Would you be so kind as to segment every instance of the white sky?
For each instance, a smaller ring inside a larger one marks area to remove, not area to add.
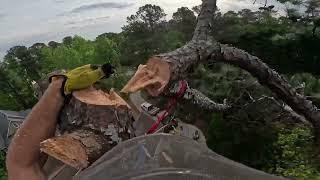
[[[139,7],[145,4],[156,4],[162,7],[168,15],[169,19],[175,11],[180,7],[185,6],[190,8],[201,3],[201,0],[1,0],[0,13],[0,60],[9,48],[16,45],[24,45],[29,46],[37,42],[42,42],[46,43],[52,40],[59,41],[66,36],[72,36],[77,34],[89,39],[93,39],[98,35],[107,32],[120,32],[122,27],[126,22],[126,17],[136,12]],[[218,8],[222,11],[232,10],[236,11],[245,8],[255,9],[260,6],[259,3],[253,6],[253,0],[218,0]]]

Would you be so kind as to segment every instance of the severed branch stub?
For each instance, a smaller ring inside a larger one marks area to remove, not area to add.
[[[122,141],[129,139],[133,137],[132,120],[131,109],[127,103],[119,96],[115,92],[111,90],[109,94],[92,87],[88,89],[74,92],[70,101],[63,109],[60,116],[61,121],[59,125],[64,135],[49,139],[41,143],[41,150],[51,156],[77,169],[83,169],[87,167],[105,153]]]
[[[46,153],[55,158],[77,169],[83,169],[89,166],[90,162],[92,162],[100,157],[103,153],[112,148],[112,144],[108,144],[108,138],[102,134],[89,130],[83,129],[78,129],[68,134],[67,134],[53,138],[47,140],[41,143],[41,150]]]

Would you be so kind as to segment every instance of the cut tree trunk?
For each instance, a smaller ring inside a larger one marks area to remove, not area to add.
[[[91,88],[75,92],[74,92],[70,101],[63,109],[60,116],[60,129],[64,135],[49,139],[41,143],[41,150],[51,156],[77,169],[83,169],[87,167],[109,150],[120,142],[129,139],[133,137],[132,120],[131,109],[125,101],[113,91],[108,94],[100,90]]]

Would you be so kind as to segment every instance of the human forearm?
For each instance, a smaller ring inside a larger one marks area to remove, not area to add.
[[[60,89],[62,85],[62,80],[56,80],[50,84],[48,88],[43,96],[40,100],[34,107],[26,119],[21,127],[17,132],[9,148],[9,151],[7,157],[7,164],[9,173],[10,175],[10,170],[18,167],[20,168],[29,167],[39,163],[40,159],[40,142],[49,138],[53,136],[55,132],[58,117],[60,110],[63,105],[64,99],[61,94]]]
[[[60,94],[62,89],[64,95],[70,95],[74,90],[78,90],[86,88],[90,86],[103,77],[109,77],[114,72],[112,64],[105,64],[101,66],[84,65],[68,72],[69,73],[54,75],[49,78],[54,81],[51,83],[43,96],[26,119],[22,126],[16,134],[9,148],[9,152],[7,158],[7,164],[9,179],[14,180],[26,179],[41,180],[46,179],[42,170],[43,159],[40,152],[40,143],[45,140],[51,138],[54,134],[59,114],[64,102],[64,97]],[[63,89],[62,87],[62,76],[65,81]]]

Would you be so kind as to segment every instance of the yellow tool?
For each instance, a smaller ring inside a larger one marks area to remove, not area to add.
[[[108,63],[101,66],[97,65],[90,65],[90,64],[79,67],[68,72],[64,74],[60,74],[51,76],[49,79],[50,82],[62,77],[65,78],[62,89],[62,94],[66,96],[71,94],[73,90],[80,90],[88,87],[92,85],[99,80],[103,78],[107,78],[114,73],[114,67],[110,64]]]

